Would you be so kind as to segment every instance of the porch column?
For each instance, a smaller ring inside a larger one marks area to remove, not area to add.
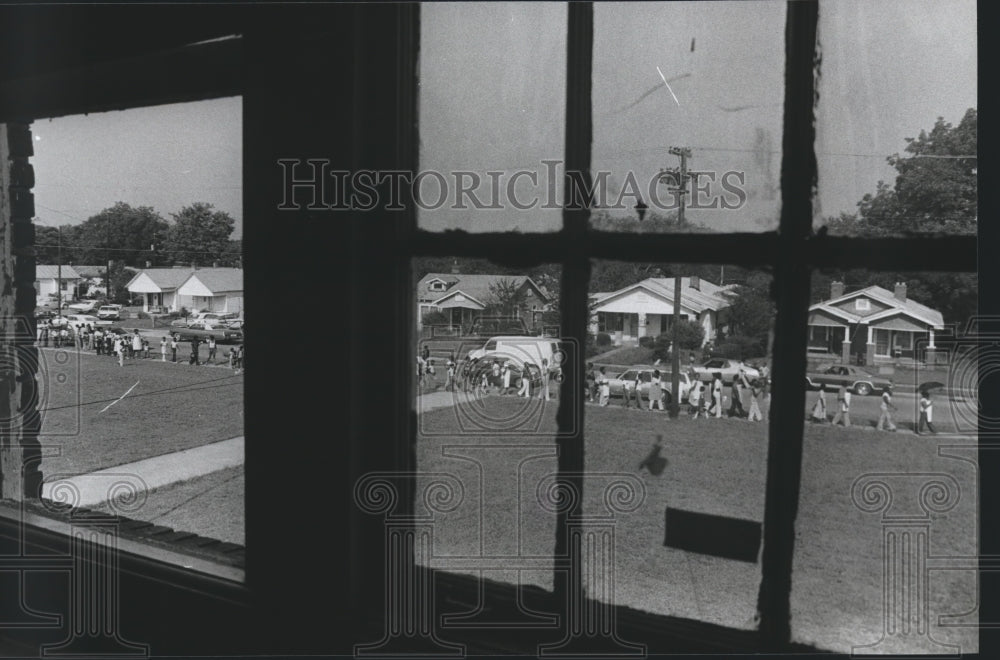
[[[874,364],[875,360],[874,328],[870,324],[867,328],[866,363],[866,365],[870,365]]]
[[[936,364],[936,347],[934,341],[934,328],[928,328],[928,344],[925,351],[924,361],[928,364]],[[914,353],[914,357],[916,360],[916,350]],[[916,345],[914,341],[914,346]]]
[[[638,315],[638,319],[637,338],[644,337],[646,333],[646,328],[647,318],[645,313],[640,312]]]
[[[842,364],[850,364],[851,347],[851,343],[849,340],[849,326],[845,325],[844,328],[844,339],[842,340],[841,355]]]
[[[936,348],[934,341],[935,337],[934,329],[930,328],[928,331],[929,335],[928,339],[929,339],[927,348],[932,349]]]

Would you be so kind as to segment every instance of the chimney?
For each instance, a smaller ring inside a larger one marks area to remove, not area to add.
[[[190,266],[192,270],[196,270],[197,269],[196,262],[192,261]]]
[[[895,298],[901,302],[906,302],[907,296],[907,284],[904,282],[896,282],[894,292]]]
[[[700,290],[700,278],[697,276],[690,276],[689,281],[690,287],[696,290]]]
[[[451,273],[454,274],[459,274],[459,268],[458,264],[457,259],[453,261],[453,264],[451,268]]]
[[[831,299],[836,299],[844,295],[844,283],[840,281],[832,281],[830,287],[830,293]]]
[[[213,261],[212,267],[214,268],[218,268],[219,266],[219,262],[217,261]]]
[[[145,263],[145,267],[148,269],[151,268],[151,261],[147,260]]]

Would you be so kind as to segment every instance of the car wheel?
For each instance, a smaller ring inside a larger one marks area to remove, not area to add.
[[[867,383],[857,383],[854,388],[855,394],[861,396],[865,396],[871,393],[872,387]]]

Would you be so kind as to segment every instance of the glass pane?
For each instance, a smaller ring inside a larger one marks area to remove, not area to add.
[[[814,226],[839,235],[896,235],[933,232],[975,235],[977,223],[977,6],[972,0],[864,2],[857,0],[821,3],[819,33],[822,49],[816,147],[819,174],[817,202],[814,207]]]
[[[809,328],[829,340],[809,342],[803,466],[792,585],[792,638],[835,652],[869,654],[976,653],[978,648],[977,540],[978,536],[977,467],[979,357],[976,342],[977,277],[975,273],[832,271],[814,273]]]
[[[587,345],[586,450],[585,514],[595,516],[614,514],[612,556],[591,556],[594,565],[587,570],[592,598],[657,614],[679,616],[737,628],[754,629],[761,573],[759,563],[765,487],[773,308],[770,298],[770,274],[732,266],[629,263],[594,261],[591,282],[591,334]],[[676,327],[678,351],[673,352],[675,278],[680,278],[680,319]],[[617,488],[629,489],[634,495],[628,506],[618,506]],[[677,397],[673,392],[674,356],[677,360]]]
[[[755,232],[777,229],[780,210],[780,176],[784,74],[785,2],[747,2],[597,3],[595,7],[593,95],[594,139],[592,168],[595,185],[593,228],[608,230],[650,232]],[[684,210],[681,214],[678,173],[661,178],[661,171],[686,167]],[[641,199],[648,208],[640,219],[635,208]]]
[[[542,505],[537,489],[556,473],[556,412],[565,344],[558,338],[559,318],[557,307],[560,267],[549,265],[523,270],[503,269],[484,260],[414,258],[417,358],[414,382],[418,420],[418,503],[435,482],[446,482],[461,495],[451,508],[417,509],[433,516],[433,543],[429,555],[417,556],[417,563],[482,579],[483,595],[490,581],[552,589],[554,571],[555,511]]]
[[[417,194],[419,227],[430,230],[458,229],[471,232],[518,231],[556,231],[562,228],[561,209],[564,147],[567,7],[562,3],[497,3],[427,3],[421,6],[420,85],[420,180],[413,183]]]
[[[39,360],[43,497],[244,545],[243,406],[242,333],[243,322],[242,219],[242,100],[234,98],[41,120],[33,123],[36,212],[36,281]]]

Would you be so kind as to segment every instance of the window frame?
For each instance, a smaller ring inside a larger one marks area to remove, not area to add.
[[[811,272],[829,268],[863,267],[875,271],[904,270],[977,272],[977,236],[928,235],[886,238],[836,237],[813,231],[813,194],[817,180],[815,147],[815,85],[818,63],[818,0],[790,1],[786,4],[784,117],[782,143],[780,223],[776,232],[717,234],[630,234],[590,230],[588,209],[574,204],[589,187],[592,135],[591,79],[593,47],[593,3],[570,3],[568,19],[565,149],[566,188],[562,230],[550,233],[501,234],[427,231],[417,228],[415,211],[410,208],[401,240],[400,266],[410,272],[412,256],[456,256],[486,258],[503,265],[512,253],[522,256],[519,265],[549,262],[562,264],[561,310],[563,336],[584,345],[589,325],[588,290],[572,284],[590,281],[590,259],[610,259],[633,262],[726,263],[772,269],[775,306],[775,344],[785,348],[773,356],[772,420],[801,418],[806,392],[802,374],[806,372],[809,338],[808,316]],[[785,427],[769,424],[761,583],[758,596],[759,627],[750,632],[667,616],[653,615],[615,606],[620,629],[644,635],[640,641],[697,638],[696,648],[717,647],[733,650],[784,651],[804,648],[792,642],[790,606],[796,516],[799,498],[804,430],[801,424]],[[563,480],[582,490],[584,421],[583,408],[561,400],[557,415],[560,431],[558,468]],[[569,397],[580,400],[585,362],[582,355],[563,365]],[[568,552],[567,511],[557,517],[554,555]],[[470,589],[469,579],[447,574],[438,578],[445,592]],[[560,603],[574,585],[557,571],[553,603]],[[402,414],[417,393],[408,388],[398,413]],[[416,445],[415,427],[400,442]]]

